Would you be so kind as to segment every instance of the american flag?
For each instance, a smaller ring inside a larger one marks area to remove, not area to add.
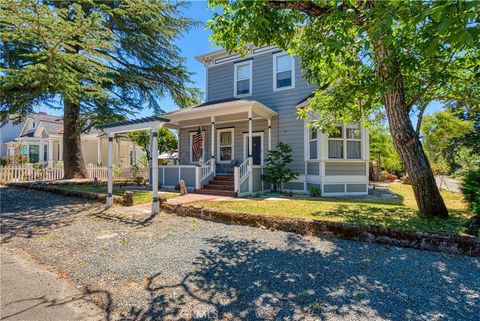
[[[197,133],[193,136],[192,149],[194,155],[196,156],[200,156],[203,140],[201,129],[199,128]]]

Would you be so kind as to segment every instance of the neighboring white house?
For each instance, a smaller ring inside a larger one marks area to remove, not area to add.
[[[29,163],[40,163],[52,168],[56,161],[62,161],[63,157],[63,121],[62,117],[55,116],[44,113],[31,113],[23,122],[16,124],[9,122],[0,127],[1,147],[1,157],[6,157],[13,156],[19,143],[21,143],[21,153],[27,156]],[[81,134],[81,139],[83,155],[85,164],[107,165],[107,156],[108,140],[101,132],[96,129],[92,129],[87,133]],[[113,157],[113,164],[123,167],[127,167],[137,162],[143,154],[140,147],[134,144],[126,138],[117,138],[114,140]]]

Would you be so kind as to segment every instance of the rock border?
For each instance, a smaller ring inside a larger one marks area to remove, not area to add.
[[[107,194],[101,193],[97,193],[82,191],[78,191],[68,190],[50,186],[48,186],[52,184],[59,185],[58,181],[54,183],[53,182],[48,184],[42,183],[10,183],[5,186],[18,188],[29,189],[61,195],[81,198],[105,203],[106,201]],[[123,196],[113,195],[113,202],[122,205],[123,203]],[[60,184],[63,185],[76,185],[78,184],[71,182]],[[90,182],[85,182],[83,184],[92,183]]]
[[[330,236],[346,240],[350,240],[426,250],[459,254],[475,257],[480,257],[480,239],[472,236],[459,236],[444,234],[438,234],[423,232],[403,231],[396,229],[375,226],[313,220],[298,218],[291,218],[281,217],[265,214],[260,214],[213,209],[206,207],[185,204],[181,205],[173,205],[165,203],[161,205],[165,211],[181,216],[195,217],[200,219],[258,227],[273,230],[280,230],[304,235],[325,236]]]

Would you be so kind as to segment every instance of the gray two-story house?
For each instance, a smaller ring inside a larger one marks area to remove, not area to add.
[[[111,134],[115,131],[135,130],[146,128],[166,127],[177,130],[179,138],[178,164],[158,167],[158,185],[164,188],[174,188],[181,179],[190,188],[202,193],[235,196],[249,195],[271,190],[271,185],[261,180],[267,151],[275,148],[278,142],[287,143],[292,149],[294,162],[291,166],[298,174],[298,178],[285,184],[282,189],[295,192],[307,192],[314,187],[318,188],[323,196],[354,195],[363,195],[368,193],[368,167],[369,147],[367,130],[359,124],[339,124],[339,133],[330,137],[319,131],[307,129],[305,121],[297,119],[297,110],[306,106],[314,88],[308,85],[300,69],[300,62],[273,46],[259,48],[252,48],[245,57],[236,54],[230,55],[223,49],[196,57],[206,67],[206,102],[199,105],[181,109],[142,121],[131,121],[103,129]]]
[[[297,118],[297,109],[306,105],[314,87],[308,85],[300,69],[299,61],[273,46],[261,48],[252,48],[246,56],[230,55],[223,49],[196,57],[206,67],[206,103],[162,115],[169,120],[170,126],[179,128],[179,162],[183,166],[201,165],[212,169],[211,177],[201,182],[200,192],[215,193],[231,190],[242,195],[270,190],[270,185],[261,181],[264,162],[268,150],[274,148],[279,141],[291,146],[294,160],[292,167],[299,175],[297,179],[284,185],[283,189],[306,192],[314,186],[320,189],[322,195],[367,194],[368,182],[368,164],[369,150],[367,130],[358,124],[347,124],[339,125],[340,133],[331,138],[318,131],[307,129],[304,121]],[[159,182],[165,186],[172,186],[178,182],[178,178],[168,174],[176,169],[166,168],[159,171]],[[202,149],[196,154],[192,151],[194,138],[200,129],[202,133]],[[185,180],[194,188],[194,178]]]

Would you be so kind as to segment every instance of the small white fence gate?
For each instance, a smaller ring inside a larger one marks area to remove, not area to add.
[[[34,167],[30,165],[24,166],[12,166],[0,167],[0,182],[10,182],[33,181],[37,181],[58,180],[63,178],[64,174],[63,168],[40,168]]]

